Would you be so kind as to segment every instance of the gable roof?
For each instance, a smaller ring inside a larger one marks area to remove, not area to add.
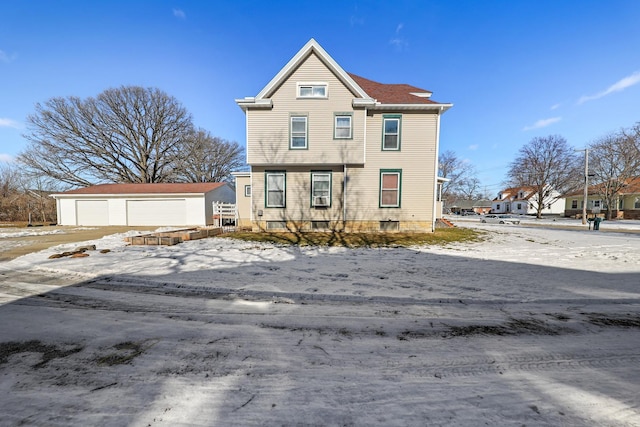
[[[270,97],[311,54],[315,54],[337,77],[354,95],[353,105],[375,109],[379,108],[400,107],[418,109],[437,109],[444,113],[452,104],[442,104],[429,99],[432,92],[405,84],[383,84],[346,72],[312,37],[255,97],[247,97],[234,100],[245,112],[247,108],[265,108],[270,109],[273,105]]]
[[[113,195],[136,194],[203,194],[229,184],[223,183],[142,183],[138,184],[130,183],[123,184],[103,184],[76,189],[56,194],[53,196],[64,195]]]
[[[640,176],[636,177],[625,179],[625,185],[617,194],[621,195],[625,195],[640,194]],[[603,193],[605,189],[603,184],[601,182],[600,184],[590,185],[588,188],[588,195],[599,195]],[[562,197],[575,196],[584,196],[584,190],[582,189],[567,193]]]

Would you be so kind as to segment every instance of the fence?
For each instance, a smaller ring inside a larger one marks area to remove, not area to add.
[[[237,209],[236,205],[231,203],[213,202],[213,214],[214,226],[222,228],[225,230],[233,230],[237,222]]]

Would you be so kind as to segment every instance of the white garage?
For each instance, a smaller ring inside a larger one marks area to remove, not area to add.
[[[201,226],[213,224],[213,202],[235,203],[235,191],[228,183],[159,183],[157,184],[106,184],[77,189],[52,195],[57,201],[58,225],[72,225],[95,226],[101,225],[136,226]]]

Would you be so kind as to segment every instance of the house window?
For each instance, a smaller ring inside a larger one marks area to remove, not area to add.
[[[599,200],[594,200],[593,203],[593,207],[596,208],[600,208],[601,206],[601,201]]]
[[[383,133],[382,150],[400,150],[400,143],[401,115],[383,115]]]
[[[295,116],[291,116],[290,129],[290,149],[307,149],[307,144],[308,116],[297,115]]]
[[[331,203],[331,172],[312,172],[311,177],[312,184],[311,187],[311,205],[315,207],[328,207]]]
[[[496,207],[496,211],[499,211],[500,209],[500,204],[497,204]]]
[[[578,201],[575,199],[573,199],[571,203],[571,209],[577,209],[578,205]]]
[[[400,207],[401,172],[401,170],[380,170],[380,207]]]
[[[327,98],[327,83],[298,83],[298,97],[303,98]]]
[[[400,227],[399,226],[399,221],[380,221],[379,223],[379,227],[380,231],[399,231]]]
[[[245,185],[244,188],[244,196],[246,197],[250,197],[251,195],[251,185]]]
[[[267,220],[266,225],[267,230],[282,230],[286,229],[286,222],[284,221],[268,221]]]
[[[352,116],[349,114],[336,114],[334,120],[334,139],[352,139]]]
[[[286,176],[285,172],[265,172],[265,182],[266,194],[265,207],[285,207],[286,199]]]

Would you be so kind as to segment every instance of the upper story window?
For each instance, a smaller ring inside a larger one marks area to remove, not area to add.
[[[292,115],[290,118],[290,149],[306,149],[308,146],[308,117],[305,115]]]
[[[401,134],[401,115],[383,115],[383,133],[382,150],[400,150]]]
[[[352,139],[352,115],[345,113],[336,113],[334,117],[334,139]]]
[[[244,196],[247,197],[251,197],[251,185],[245,185],[244,188]]]
[[[327,83],[321,82],[312,82],[308,83],[298,83],[298,92],[297,96],[300,98],[327,98],[328,94],[328,87]]]

